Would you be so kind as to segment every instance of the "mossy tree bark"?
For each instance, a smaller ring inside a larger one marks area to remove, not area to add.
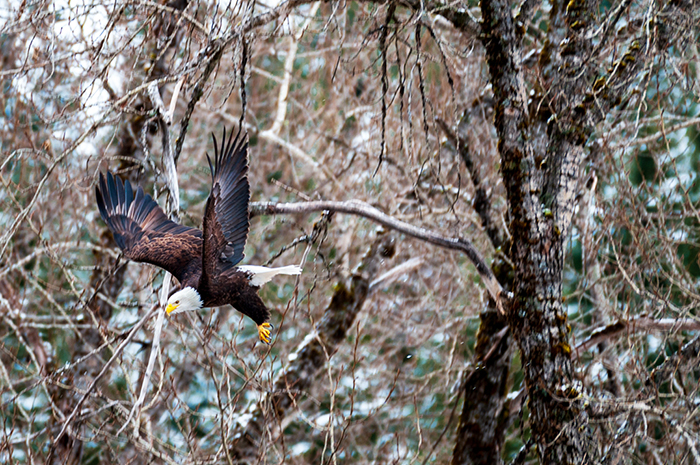
[[[620,104],[641,67],[642,57],[656,47],[663,52],[679,30],[672,26],[687,23],[693,15],[693,2],[666,2],[646,18],[646,26],[655,25],[656,35],[631,42],[603,76],[597,75],[595,54],[601,49],[585,31],[598,25],[588,23],[596,6],[584,0],[554,5],[550,19],[547,42],[540,52],[538,81],[528,82],[522,68],[519,30],[529,10],[523,7],[518,18],[513,17],[511,3],[500,0],[482,1],[482,33],[495,99],[495,123],[504,182],[509,204],[508,228],[512,241],[508,254],[514,268],[512,300],[507,311],[508,322],[520,350],[531,415],[532,436],[542,463],[594,463],[597,449],[587,429],[587,414],[580,399],[582,388],[574,376],[566,312],[562,304],[562,276],[565,242],[570,229],[578,191],[583,187],[581,166],[585,155],[584,147],[596,125],[603,120],[611,109]],[[605,41],[610,29],[608,24],[599,40]],[[619,6],[619,14],[630,4]]]

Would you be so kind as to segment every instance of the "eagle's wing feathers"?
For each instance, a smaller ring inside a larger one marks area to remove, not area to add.
[[[178,224],[170,220],[154,200],[139,187],[135,194],[129,181],[123,181],[108,171],[106,178],[101,174],[96,190],[98,208],[103,219],[113,233],[115,241],[126,257],[134,261],[150,263],[168,271],[180,281],[186,273],[200,266],[202,247],[202,234],[200,230]]]
[[[248,205],[250,198],[250,189],[247,176],[248,170],[248,162],[247,155],[248,143],[245,136],[240,137],[240,133],[234,138],[231,133],[228,138],[225,131],[220,147],[214,136],[215,154],[213,167],[210,159],[209,163],[212,168],[212,189],[207,202],[203,223],[204,234],[203,269],[210,277],[231,268],[244,258],[244,249],[249,229]]]

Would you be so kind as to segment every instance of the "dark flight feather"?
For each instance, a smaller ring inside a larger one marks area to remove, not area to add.
[[[117,177],[108,172],[106,178],[100,173],[99,184],[96,188],[97,203],[101,216],[113,233],[115,241],[123,251],[125,256],[133,261],[150,263],[168,271],[181,282],[201,270],[201,258],[202,234],[200,230],[180,225],[170,220],[154,200],[139,187],[134,196],[132,186],[128,180],[124,183]]]
[[[207,202],[203,224],[204,234],[204,273],[211,276],[230,270],[244,258],[244,249],[249,229],[248,205],[250,198],[250,191],[248,179],[247,140],[239,134],[234,138],[232,133],[227,137],[225,129],[220,147],[213,134],[215,150],[214,165],[207,154],[212,174],[212,190]]]

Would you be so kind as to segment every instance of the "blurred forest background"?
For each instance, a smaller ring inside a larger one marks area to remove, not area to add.
[[[700,463],[699,321],[700,295],[700,153],[699,4],[695,1],[426,1],[376,2],[121,0],[111,2],[0,0],[0,463],[500,463]],[[228,307],[168,319],[150,381],[143,378],[153,346],[154,320],[164,273],[151,266],[124,262],[96,208],[94,188],[99,173],[108,169],[141,186],[167,208],[164,154],[176,160],[181,223],[199,228],[211,182],[205,153],[213,153],[212,135],[241,125],[250,138],[251,227],[244,264],[303,265],[301,278],[281,277],[260,290],[275,325],[271,347],[259,343],[254,323]],[[400,222],[471,243],[491,267],[504,291],[489,294],[488,275],[461,251],[435,245],[358,215],[340,212],[266,215],[263,202],[305,204],[319,200],[364,202]],[[145,381],[147,389],[143,409],[128,419]],[[543,251],[544,262],[522,262],[533,249]]]

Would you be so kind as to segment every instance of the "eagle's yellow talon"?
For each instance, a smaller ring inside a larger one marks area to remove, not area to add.
[[[272,328],[271,324],[266,322],[259,325],[258,324],[259,340],[266,344],[270,344],[271,343],[271,339],[270,335],[271,333],[270,328]]]

